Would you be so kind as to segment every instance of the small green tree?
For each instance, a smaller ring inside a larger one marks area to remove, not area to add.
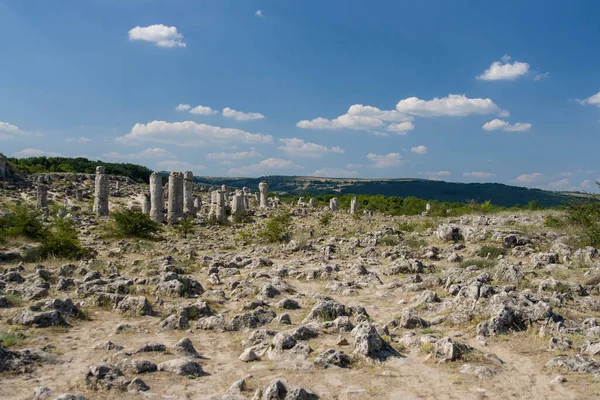
[[[574,200],[567,203],[567,221],[579,229],[584,239],[582,244],[597,247],[600,243],[600,200],[596,194],[587,198]]]
[[[143,213],[138,209],[133,209],[129,210],[122,210],[116,211],[111,214],[114,221],[112,229],[114,234],[118,236],[143,238],[144,239],[150,239],[161,230],[161,226],[158,222],[154,221],[147,215]]]
[[[41,212],[32,207],[25,204],[18,204],[9,209],[5,217],[0,219],[0,235],[5,237],[16,236],[23,236],[32,239],[42,239],[48,232],[42,221],[42,216]]]
[[[258,234],[259,238],[270,243],[284,242],[289,240],[291,236],[291,214],[288,212],[284,212],[280,213],[274,213],[269,216],[264,227]]]
[[[42,243],[38,251],[39,257],[43,259],[51,257],[56,257],[70,259],[81,259],[89,256],[89,250],[82,246],[78,238],[76,229],[74,223],[71,219],[63,218],[58,218],[54,223],[53,230],[42,239]]]

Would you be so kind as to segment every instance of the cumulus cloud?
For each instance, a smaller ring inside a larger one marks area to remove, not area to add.
[[[321,117],[310,120],[302,120],[295,125],[300,128],[309,129],[332,130],[345,129],[362,130],[371,131],[385,128],[390,131],[401,135],[415,128],[412,122],[413,118],[394,110],[381,110],[376,107],[357,104],[351,106],[346,113],[331,120]],[[381,131],[376,134],[385,135]]]
[[[293,138],[288,139],[284,138],[278,141],[283,144],[278,148],[288,155],[298,157],[311,157],[316,158],[321,157],[328,153],[344,153],[343,149],[337,146],[329,147],[309,142],[305,142],[303,139]]]
[[[482,129],[487,131],[491,131],[500,130],[510,132],[525,132],[530,130],[533,124],[527,123],[516,123],[512,125],[505,121],[498,119],[494,119],[482,125]]]
[[[477,79],[490,81],[501,80],[514,80],[528,73],[530,67],[528,63],[525,63],[516,61],[512,63],[510,62],[511,58],[506,54],[502,59],[502,61],[493,62],[490,67],[483,72]]]
[[[165,158],[169,158],[176,157],[172,153],[164,149],[160,148],[149,148],[140,152],[127,154],[123,154],[116,152],[111,152],[103,155],[103,157],[111,159],[124,160],[137,160],[142,159]]]
[[[228,173],[232,176],[237,176],[250,177],[271,174],[269,173],[281,174],[302,168],[302,167],[295,164],[291,161],[277,158],[271,158],[260,161],[262,162],[242,167],[229,169]]]
[[[164,121],[153,121],[146,124],[138,123],[133,127],[130,133],[116,139],[118,143],[127,144],[132,144],[150,142],[175,145],[182,147],[198,147],[202,146],[236,144],[242,143],[251,144],[266,144],[273,143],[273,137],[270,135],[265,135],[257,133],[252,133],[237,129],[221,127],[197,123],[193,121],[176,122],[172,123]]]
[[[255,150],[250,148],[250,151],[246,151],[230,153],[226,152],[213,153],[209,153],[205,158],[212,159],[235,160],[239,160],[248,158],[261,157],[262,155]]]
[[[422,145],[414,147],[411,148],[411,152],[418,154],[426,154],[428,150],[428,149],[426,146]]]
[[[255,14],[257,17],[262,18],[264,17],[264,15],[262,11],[262,9],[261,11],[260,9],[256,11]]]
[[[592,183],[591,180],[585,180],[581,182],[580,187],[581,189],[586,190],[590,188]]]
[[[534,77],[534,81],[540,81],[548,78],[550,74],[549,72],[546,72],[542,73],[537,73]]]
[[[68,142],[72,143],[81,144],[87,143],[91,141],[91,139],[86,137],[80,136],[82,137],[74,137],[66,138],[65,141]]]
[[[166,161],[161,161],[156,164],[159,169],[167,171],[191,171],[196,174],[206,169],[205,165],[197,165],[189,162],[173,160],[164,160]]]
[[[523,183],[532,183],[539,180],[545,176],[541,173],[537,172],[530,174],[525,174],[521,175],[516,178],[515,177],[515,181]]]
[[[239,121],[243,121],[263,119],[266,117],[262,114],[253,112],[249,113],[246,113],[239,111],[227,107],[222,110],[222,115],[228,118],[232,118]]]
[[[22,131],[16,126],[9,123],[0,121],[0,140],[6,140],[13,139],[16,135],[21,135],[25,132]]]
[[[178,47],[186,47],[186,43],[182,41],[183,35],[177,31],[177,28],[173,26],[169,27],[162,24],[157,24],[144,27],[137,26],[129,31],[129,40],[139,40],[152,43],[156,46],[169,48]]]
[[[200,105],[190,109],[189,112],[193,114],[200,115],[213,115],[218,113],[218,111],[212,109],[212,108]]]
[[[357,171],[340,169],[338,168],[331,168],[325,167],[327,168],[322,168],[315,171],[310,176],[318,177],[341,178],[347,178],[356,177],[358,173]]]
[[[489,178],[494,177],[497,175],[495,173],[483,172],[466,172],[462,175],[466,177],[481,178]]]
[[[399,153],[389,153],[385,155],[379,155],[372,153],[367,154],[367,159],[371,160],[373,164],[372,165],[373,168],[387,168],[401,166],[404,162],[404,161]]]
[[[444,177],[451,175],[451,172],[446,170],[441,170],[443,171],[437,171],[419,172],[419,174],[425,176],[430,179],[435,180],[441,180],[443,176]]]
[[[17,158],[40,157],[44,156],[49,157],[58,157],[62,156],[60,153],[44,151],[44,150],[29,148],[27,148],[13,154],[13,156]]]
[[[596,93],[596,94],[584,99],[577,99],[576,101],[583,105],[594,105],[600,107],[600,92]]]
[[[440,98],[435,98],[431,100],[423,100],[416,97],[412,97],[401,100],[396,106],[397,111],[408,114],[424,117],[453,116],[467,116],[473,114],[485,114],[496,113],[501,111],[497,105],[489,98],[469,98],[464,95],[450,94],[446,97]]]
[[[570,181],[567,179],[563,179],[558,181],[548,183],[548,184],[544,186],[548,189],[555,190],[563,190],[567,188],[570,184]]]
[[[182,103],[177,106],[176,106],[175,110],[178,111],[186,111],[191,109],[191,105]]]

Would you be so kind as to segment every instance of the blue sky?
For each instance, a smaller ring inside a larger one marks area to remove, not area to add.
[[[414,177],[466,182],[497,182],[557,190],[593,190],[600,175],[598,156],[600,125],[600,2],[501,1],[410,1],[96,0],[0,0],[0,151],[9,156],[58,155],[138,163],[159,170],[191,170],[200,175],[255,176],[277,174],[347,177]]]

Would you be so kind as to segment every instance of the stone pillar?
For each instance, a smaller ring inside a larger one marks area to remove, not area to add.
[[[299,206],[303,206],[305,205],[305,201],[304,197],[299,197],[299,199],[297,205]]]
[[[260,208],[268,208],[268,184],[266,181],[262,181],[259,183],[260,201]]]
[[[426,210],[427,212],[430,211],[431,207],[431,204],[430,203],[426,203]]]
[[[353,197],[351,200],[350,209],[350,213],[353,214],[357,213],[358,211],[357,197]]]
[[[183,217],[183,210],[184,206],[183,199],[183,175],[179,172],[171,172],[169,176],[168,199],[168,209],[167,218],[169,223],[174,223]]]
[[[143,214],[149,215],[151,212],[151,201],[150,196],[148,193],[144,193],[141,197],[141,210]]]
[[[77,189],[75,193],[76,200],[78,201],[82,201],[83,199],[83,190],[79,189]]]
[[[193,193],[193,173],[190,171],[186,171],[184,174],[183,205],[184,203],[183,210],[185,214],[195,214],[194,202]]]
[[[1,156],[0,157],[0,181],[3,181],[7,179],[7,162],[5,158]]]
[[[338,198],[333,198],[329,200],[331,201],[330,202],[329,207],[331,211],[337,211],[338,209]]]
[[[93,211],[97,216],[107,216],[109,212],[109,177],[105,173],[105,168],[102,166],[96,166],[95,187],[95,193]]]
[[[314,206],[316,203],[316,199],[314,198],[310,198],[309,203],[310,206]]]
[[[164,198],[163,191],[162,178],[157,172],[153,172],[150,177],[150,192],[151,202],[150,215],[151,219],[157,222],[164,222]]]
[[[209,220],[215,221],[219,223],[223,223],[227,221],[226,208],[225,193],[219,190],[215,190],[211,192],[211,205],[209,213]]]
[[[199,196],[195,198],[194,199],[194,214],[200,211],[202,207],[202,200],[200,196]]]
[[[236,215],[237,214],[243,214],[245,211],[244,196],[242,191],[240,190],[236,190],[236,192],[231,201],[232,214]]]
[[[246,187],[243,187],[242,192],[243,190],[244,198],[244,208],[247,210],[251,209],[250,208],[250,200],[251,192],[250,188]]]
[[[38,185],[37,187],[36,200],[37,208],[40,209],[44,209],[48,207],[47,196],[48,187],[44,185]]]
[[[120,190],[120,183],[118,180],[115,185],[115,190],[118,191]]]

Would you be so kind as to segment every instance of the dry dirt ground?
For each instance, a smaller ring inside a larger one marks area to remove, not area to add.
[[[158,240],[108,237],[105,232],[111,218],[98,220],[87,212],[89,198],[70,213],[76,217],[82,242],[97,252],[92,261],[51,260],[35,263],[4,261],[0,265],[0,334],[20,338],[0,351],[0,399],[29,399],[56,398],[67,392],[91,399],[135,398],[178,399],[310,399],[587,399],[600,397],[598,384],[600,344],[598,281],[600,254],[593,248],[577,249],[569,233],[543,226],[549,212],[508,213],[447,218],[350,215],[346,211],[330,212],[322,207],[281,206],[274,210],[260,211],[248,222],[219,226],[203,224],[207,209],[200,211],[191,235],[185,237],[167,225]],[[271,245],[257,239],[271,213],[292,212],[291,241]],[[111,198],[111,209],[132,205],[144,186],[122,185],[123,195]],[[154,370],[174,358],[193,363],[194,372]],[[0,253],[23,252],[29,244],[16,237],[0,246]],[[199,356],[182,353],[176,342],[188,337]],[[31,199],[31,191],[3,192],[6,204],[17,198]],[[269,390],[274,379],[280,379],[289,394]],[[238,357],[251,347],[258,360],[244,362]],[[149,342],[165,345],[157,351],[136,351]],[[145,360],[148,372],[129,367],[133,360]],[[129,382],[136,377],[142,379],[148,390],[137,390]],[[102,376],[94,367],[104,364],[111,372]],[[23,349],[35,349],[34,361],[23,355]],[[50,299],[72,299],[72,306]],[[326,350],[337,357],[321,357]],[[244,384],[229,388],[242,378]],[[33,318],[48,313],[46,320]],[[42,395],[42,386],[52,391]],[[123,348],[111,348],[106,341]]]

